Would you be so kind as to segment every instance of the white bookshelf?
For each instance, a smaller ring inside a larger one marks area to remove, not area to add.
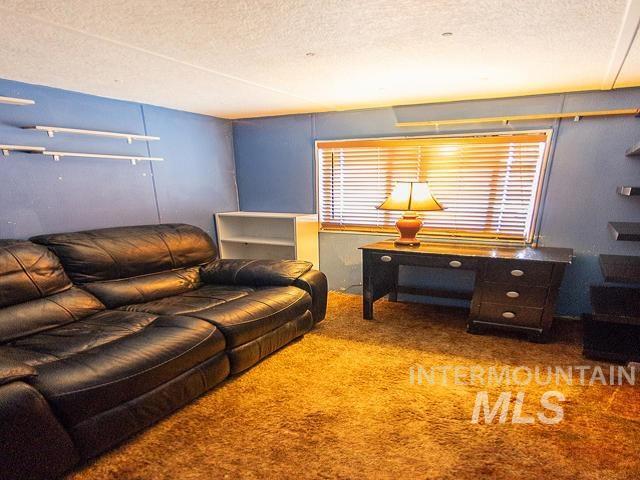
[[[256,212],[245,212],[239,211],[219,213],[215,215],[218,243],[221,258],[236,259],[292,259],[305,260],[313,263],[315,268],[319,267],[318,226],[318,215],[286,213]]]

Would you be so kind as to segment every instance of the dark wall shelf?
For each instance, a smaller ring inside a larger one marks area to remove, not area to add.
[[[591,286],[590,294],[593,313],[583,315],[584,336],[583,341],[583,353],[587,358],[602,359],[619,362],[640,361],[640,288],[633,288],[613,286]],[[620,256],[604,256],[608,257],[622,257]]]
[[[625,317],[623,320],[619,320],[620,323],[631,323],[640,324],[640,288],[635,288],[611,286],[591,286],[590,291],[593,314],[602,316],[602,320],[608,317],[611,322],[615,316]]]
[[[605,282],[626,283],[635,283],[640,284],[640,256],[610,255],[600,255],[599,260],[600,266]],[[637,313],[640,315],[640,311]]]
[[[616,241],[640,241],[640,223],[636,222],[609,222],[609,228],[613,236]]]
[[[620,362],[640,361],[640,286],[640,256],[614,255],[599,255],[599,263],[605,282],[623,284],[631,284],[635,286],[603,285],[591,285],[590,292],[592,313],[583,315],[583,355],[589,358]],[[640,222],[609,222],[608,227],[615,241],[640,241]],[[640,196],[640,187],[628,186],[617,186],[617,193],[625,197]],[[640,156],[640,141],[626,152],[627,156]]]
[[[636,317],[628,315],[606,314],[601,314],[593,313],[590,315],[593,320],[604,323],[611,324],[633,325],[640,326],[640,317]]]
[[[621,186],[617,188],[617,193],[624,196],[640,196],[640,187],[625,186]]]
[[[583,355],[590,359],[603,360],[624,363],[640,360],[640,326],[638,322],[638,318],[600,314],[584,314],[583,319],[584,336],[583,345]]]
[[[629,149],[627,150],[626,155],[629,156],[640,156],[640,142],[637,143]]]

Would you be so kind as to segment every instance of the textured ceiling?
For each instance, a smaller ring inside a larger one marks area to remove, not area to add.
[[[640,34],[636,34],[635,41],[634,41],[624,62],[623,66],[617,79],[615,85],[617,88],[637,86],[640,85]]]
[[[0,4],[1,34],[0,77],[231,118],[478,98],[483,98],[640,85],[640,39],[635,38],[640,17],[640,0],[430,0],[264,0],[260,1],[158,0],[2,0]]]

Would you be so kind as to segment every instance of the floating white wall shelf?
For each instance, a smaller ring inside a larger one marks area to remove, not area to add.
[[[121,160],[126,160],[131,161],[132,165],[134,165],[139,161],[163,161],[164,159],[160,157],[147,157],[137,156],[119,155],[72,152],[57,152],[44,150],[46,151],[41,152],[45,155],[52,156],[56,162],[57,161],[64,157],[71,157],[94,158],[102,159]]]
[[[237,236],[235,237],[227,237],[220,240],[221,242],[225,242],[247,244],[267,245],[280,246],[288,246],[295,247],[295,241],[268,237],[246,236]]]
[[[35,104],[35,101],[28,99],[17,98],[0,96],[0,103],[3,104],[15,105],[18,106],[31,105]]]
[[[77,129],[63,127],[45,126],[38,125],[34,126],[23,127],[24,129],[28,129],[41,131],[45,131],[49,137],[53,137],[57,133],[82,135],[99,136],[113,138],[125,139],[128,143],[132,143],[132,141],[151,141],[160,140],[160,137],[126,133]]]
[[[27,146],[17,145],[0,145],[0,150],[4,156],[8,156],[12,150],[13,151],[27,153],[42,153],[46,150],[42,147]]]

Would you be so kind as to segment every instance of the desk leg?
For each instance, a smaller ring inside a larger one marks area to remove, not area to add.
[[[366,320],[372,320],[373,318],[373,300],[370,294],[368,296],[365,292],[365,294],[363,294],[363,318]]]
[[[389,293],[388,296],[388,300],[391,302],[397,302],[398,293],[399,265],[395,265],[393,271],[393,285],[392,289]]]
[[[363,252],[363,318],[369,320],[373,319],[373,305],[375,301],[396,290],[394,274],[397,270],[397,266],[382,262],[376,263],[374,257],[368,252]]]
[[[369,255],[365,252],[363,252],[362,260],[363,278],[363,318],[366,320],[373,320],[373,309],[374,297],[373,293],[374,283],[372,276],[371,265],[371,261]]]

